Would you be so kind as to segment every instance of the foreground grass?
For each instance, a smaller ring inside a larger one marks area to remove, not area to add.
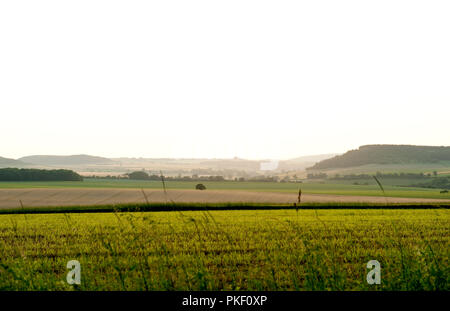
[[[321,194],[342,195],[365,196],[384,196],[377,185],[372,180],[370,185],[360,185],[346,184],[341,182],[329,183],[287,183],[265,182],[239,182],[231,181],[219,182],[212,181],[208,182],[201,182],[206,186],[208,190],[235,190],[273,192],[280,192],[297,193],[300,187],[305,194]],[[162,185],[160,181],[111,180],[105,179],[86,179],[85,181],[79,182],[0,182],[0,189],[29,188],[105,188],[162,189]],[[418,198],[426,198],[445,199],[450,201],[450,193],[440,193],[440,189],[433,189],[395,186],[391,185],[384,185],[386,196],[393,197]],[[166,181],[166,185],[167,189],[195,189],[195,185],[199,182],[170,181]]]
[[[0,289],[8,290],[264,290],[449,290],[450,273],[448,265],[450,211],[446,209],[410,210],[342,210],[281,210],[142,212],[79,214],[46,214],[0,215]],[[74,258],[81,263],[82,283],[75,288],[65,282],[67,272],[66,263]],[[381,263],[381,285],[368,285],[366,281],[366,263],[374,258]]]
[[[249,202],[207,203],[188,203],[174,202],[172,203],[136,203],[96,205],[86,205],[39,207],[26,207],[18,208],[0,209],[0,214],[44,214],[67,213],[107,213],[130,212],[163,212],[172,211],[176,212],[191,211],[208,211],[231,210],[277,210],[281,209],[288,210],[335,209],[401,209],[405,210],[418,209],[450,209],[450,202],[436,203],[386,203],[348,202],[304,203],[298,206],[286,203],[273,204]]]

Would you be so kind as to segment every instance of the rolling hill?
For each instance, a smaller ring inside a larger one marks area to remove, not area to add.
[[[21,158],[18,160],[37,165],[48,166],[59,166],[93,165],[97,165],[112,164],[115,162],[110,159],[101,157],[86,155],[75,155],[65,156],[43,155],[34,155]]]
[[[390,165],[394,164],[409,165],[431,163],[450,162],[450,147],[442,146],[425,146],[403,145],[365,145],[356,150],[351,150],[342,155],[336,156],[332,158],[321,161],[306,169],[311,170],[320,170],[346,168],[368,165],[378,164],[383,165]]]
[[[279,170],[303,170],[308,167],[320,161],[331,158],[337,155],[338,154],[320,154],[322,155],[318,155],[304,156],[292,159],[280,161],[279,164]]]
[[[28,163],[26,163],[22,161],[17,160],[8,158],[0,157],[0,167],[23,167],[28,166]]]

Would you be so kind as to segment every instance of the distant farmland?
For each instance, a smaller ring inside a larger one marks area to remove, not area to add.
[[[99,205],[131,203],[162,203],[166,202],[183,203],[236,203],[240,202],[251,203],[296,203],[298,195],[294,193],[260,192],[231,190],[209,190],[205,191],[191,190],[169,190],[166,195],[163,190],[146,189],[144,193],[139,189],[94,189],[90,188],[80,189],[38,189],[0,189],[0,208],[31,207]],[[388,197],[374,196],[340,195],[324,194],[302,194],[302,203],[357,203],[361,202],[382,204],[387,203],[437,203],[450,202],[450,200],[434,199]]]
[[[107,180],[87,180],[83,182],[0,182],[0,208],[59,206],[90,205],[98,205],[128,203],[163,202],[188,203],[224,203],[228,202],[265,203],[288,203],[292,204],[298,200],[298,190],[302,188],[302,203],[315,202],[334,202],[338,203],[347,202],[351,203],[362,202],[377,203],[450,202],[450,194],[441,192],[437,189],[414,188],[385,185],[386,199],[377,185],[357,185],[338,183],[333,184],[311,183],[237,182],[205,182],[206,190],[194,190],[197,182],[166,182],[166,193],[162,188],[161,182],[153,181]]]

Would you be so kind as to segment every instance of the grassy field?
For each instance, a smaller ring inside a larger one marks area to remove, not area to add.
[[[68,213],[108,213],[131,212],[176,212],[193,211],[250,210],[326,210],[341,209],[345,210],[356,209],[383,209],[388,210],[392,209],[407,210],[419,209],[423,210],[427,209],[434,210],[450,208],[450,203],[446,202],[442,203],[387,203],[348,202],[322,203],[318,202],[306,203],[302,203],[300,207],[292,204],[282,203],[266,204],[268,203],[234,203],[230,202],[226,203],[170,203],[142,203],[103,205],[78,205],[39,207],[7,208],[0,209],[0,214],[53,214],[57,213],[61,214]]]
[[[232,181],[220,182],[201,182],[210,190],[238,190],[257,191],[284,192],[297,193],[300,187],[303,193],[316,194],[346,195],[363,196],[384,196],[380,189],[376,184],[362,185],[357,185],[341,183],[285,183],[263,182],[236,182]],[[162,189],[162,184],[158,181],[109,180],[105,179],[87,179],[82,182],[0,182],[0,189],[13,188],[127,188]],[[450,194],[441,194],[439,189],[432,189],[394,186],[390,185],[384,185],[386,195],[392,197],[450,199]],[[167,189],[195,189],[195,185],[199,182],[168,181],[166,184]]]
[[[449,290],[450,272],[448,265],[450,211],[446,209],[410,210],[350,210],[282,210],[153,212],[74,214],[0,215],[0,289],[7,290],[437,290]],[[81,264],[81,285],[75,287],[66,283],[67,261],[77,259]],[[374,259],[381,263],[381,285],[367,285],[367,262]]]

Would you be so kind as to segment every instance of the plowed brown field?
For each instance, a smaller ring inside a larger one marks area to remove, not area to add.
[[[88,205],[97,205],[127,203],[145,203],[144,195],[140,189],[81,189],[0,189],[0,208],[10,208],[21,207],[21,204],[26,207],[61,206]],[[293,203],[297,201],[297,195],[293,193],[259,192],[228,190],[208,190],[204,191],[194,190],[168,190],[166,196],[162,190],[144,190],[149,202],[168,202],[172,201],[178,203],[218,203],[223,202],[270,203]],[[448,202],[448,200],[432,199],[403,198],[366,196],[328,195],[324,194],[302,194],[302,202],[353,202],[386,203],[386,199],[389,203],[414,203],[437,202]]]

